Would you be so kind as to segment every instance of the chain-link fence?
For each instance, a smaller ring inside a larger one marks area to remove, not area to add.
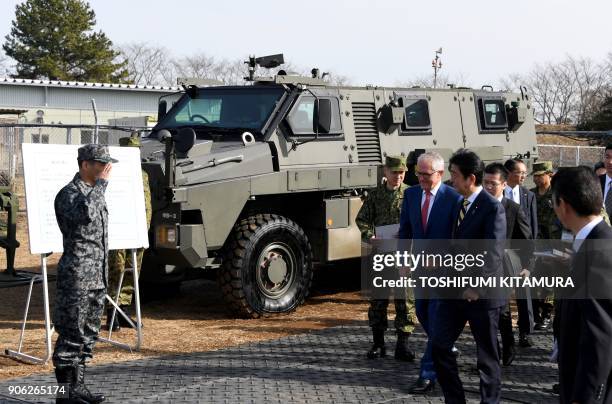
[[[0,124],[0,186],[3,179],[13,181],[16,176],[22,175],[21,152],[21,143],[63,144],[78,144],[97,143],[111,145],[118,145],[119,138],[130,135],[134,130],[142,133],[149,128],[144,128],[120,126],[107,126],[75,125],[45,125],[11,124]]]
[[[605,147],[591,146],[550,145],[538,144],[539,160],[543,160],[552,161],[554,167],[585,165],[592,167],[598,162],[602,161]]]

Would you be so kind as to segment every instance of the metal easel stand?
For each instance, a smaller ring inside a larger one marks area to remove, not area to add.
[[[41,254],[41,269],[42,275],[33,276],[30,280],[23,321],[17,351],[6,349],[5,354],[11,358],[35,364],[46,364],[52,356],[51,341],[51,337],[54,329],[51,326],[49,306],[49,299],[47,278],[47,257],[50,253],[48,254]],[[44,313],[46,344],[46,354],[44,358],[40,358],[32,355],[27,354],[22,351],[23,342],[31,298],[32,291],[34,283],[42,277]]]
[[[120,277],[116,293],[116,298],[114,301],[107,293],[105,296],[108,301],[114,306],[109,324],[113,324],[117,312],[125,318],[136,331],[136,341],[134,346],[117,341],[112,339],[112,327],[109,327],[108,338],[99,337],[99,340],[130,351],[139,351],[142,343],[142,326],[140,300],[138,276],[137,249],[131,249],[133,268],[125,268]],[[136,324],[134,324],[127,314],[120,308],[118,303],[125,272],[132,272],[134,281],[135,306],[136,310]]]

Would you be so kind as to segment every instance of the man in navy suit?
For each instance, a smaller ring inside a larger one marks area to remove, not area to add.
[[[450,349],[457,339],[468,321],[477,346],[477,365],[480,376],[481,403],[499,403],[501,395],[501,381],[500,356],[497,338],[500,311],[507,301],[502,298],[483,298],[488,292],[482,288],[468,288],[461,290],[461,299],[444,299],[439,301],[436,321],[433,328],[433,359],[439,383],[443,390],[446,403],[465,403],[465,396],[462,383],[459,377],[456,358]],[[480,158],[471,150],[461,149],[451,157],[449,170],[454,187],[464,198],[458,204],[459,212],[456,219],[453,237],[458,245],[467,240],[474,240],[469,248],[481,248],[485,245],[484,264],[481,268],[467,268],[472,274],[477,273],[483,278],[502,276],[502,264],[503,244],[506,237],[506,220],[503,205],[482,189],[484,165]]]
[[[532,239],[536,240],[538,231],[537,216],[537,206],[534,193],[530,191],[523,185],[527,175],[527,166],[521,159],[508,159],[503,165],[508,171],[507,185],[504,191],[504,196],[509,199],[520,205],[528,220],[532,231]]]
[[[610,270],[612,266],[612,229],[602,220],[600,213],[603,200],[597,184],[597,179],[589,167],[582,166],[560,168],[552,179],[553,207],[557,216],[565,228],[569,228],[575,236],[573,247],[575,254],[572,259],[570,275],[574,284],[574,288],[561,290],[561,299],[557,300],[557,314],[559,318],[558,341],[558,353],[560,400],[561,404],[578,403],[612,403],[612,309],[612,274]]]
[[[504,166],[500,163],[492,163],[486,166],[483,182],[485,190],[499,201],[504,207],[507,226],[506,236],[510,240],[524,240],[524,242],[510,243],[511,250],[507,251],[504,260],[504,276],[528,276],[534,265],[533,253],[534,249],[533,243],[527,241],[532,239],[532,232],[526,216],[518,204],[502,195],[506,184],[508,173]],[[513,333],[510,303],[508,302],[501,312],[499,324],[500,333],[502,338],[502,365],[510,366],[515,356],[514,346],[515,342]],[[533,325],[528,322],[524,323],[530,318],[525,313],[532,310],[530,288],[516,288],[516,299],[519,315],[518,327],[521,333],[530,330]]]
[[[607,214],[609,218],[612,218],[612,192],[609,191],[612,189],[612,144],[608,144],[606,147],[604,157],[604,165],[606,170],[605,174],[599,176],[600,183],[603,196],[603,204]]]
[[[461,197],[454,189],[442,183],[442,178],[444,171],[444,160],[441,155],[435,152],[427,152],[420,155],[417,161],[416,172],[419,181],[419,185],[407,189],[404,194],[403,206],[401,211],[399,237],[403,239],[419,240],[426,239],[451,239],[453,226],[456,215],[456,208]],[[437,307],[437,300],[425,295],[423,290],[415,290],[415,306],[417,317],[428,336],[427,346],[422,358],[419,378],[410,388],[411,394],[424,394],[432,390],[435,385],[436,375],[433,364],[431,338],[431,327],[435,319],[435,314]]]
[[[532,236],[533,241],[537,238],[538,231],[537,210],[537,201],[534,193],[529,190],[523,185],[527,175],[527,165],[521,160],[516,158],[507,160],[504,165],[508,172],[507,185],[504,191],[504,195],[507,199],[511,200],[520,205],[526,217],[531,228]],[[526,300],[522,299],[518,307],[519,319],[519,323],[523,325],[519,330],[519,345],[522,347],[529,347],[533,345],[529,336],[533,328],[534,320],[533,305],[526,306]],[[529,326],[525,327],[526,323]]]

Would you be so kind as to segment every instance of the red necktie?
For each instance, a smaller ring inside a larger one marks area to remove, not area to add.
[[[428,212],[430,204],[431,193],[427,191],[425,191],[425,200],[422,206],[421,210],[422,222],[423,229],[425,232],[427,225]]]

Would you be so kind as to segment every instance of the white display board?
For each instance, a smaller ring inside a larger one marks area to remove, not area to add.
[[[24,142],[22,149],[24,171],[30,251],[33,254],[40,254],[63,251],[62,235],[57,224],[54,208],[54,201],[58,192],[73,179],[78,170],[77,158],[79,145],[28,144]],[[109,249],[131,249],[148,247],[148,240],[141,166],[139,149],[129,147],[110,147],[109,150],[112,157],[118,160],[113,166],[105,196],[109,214]]]

